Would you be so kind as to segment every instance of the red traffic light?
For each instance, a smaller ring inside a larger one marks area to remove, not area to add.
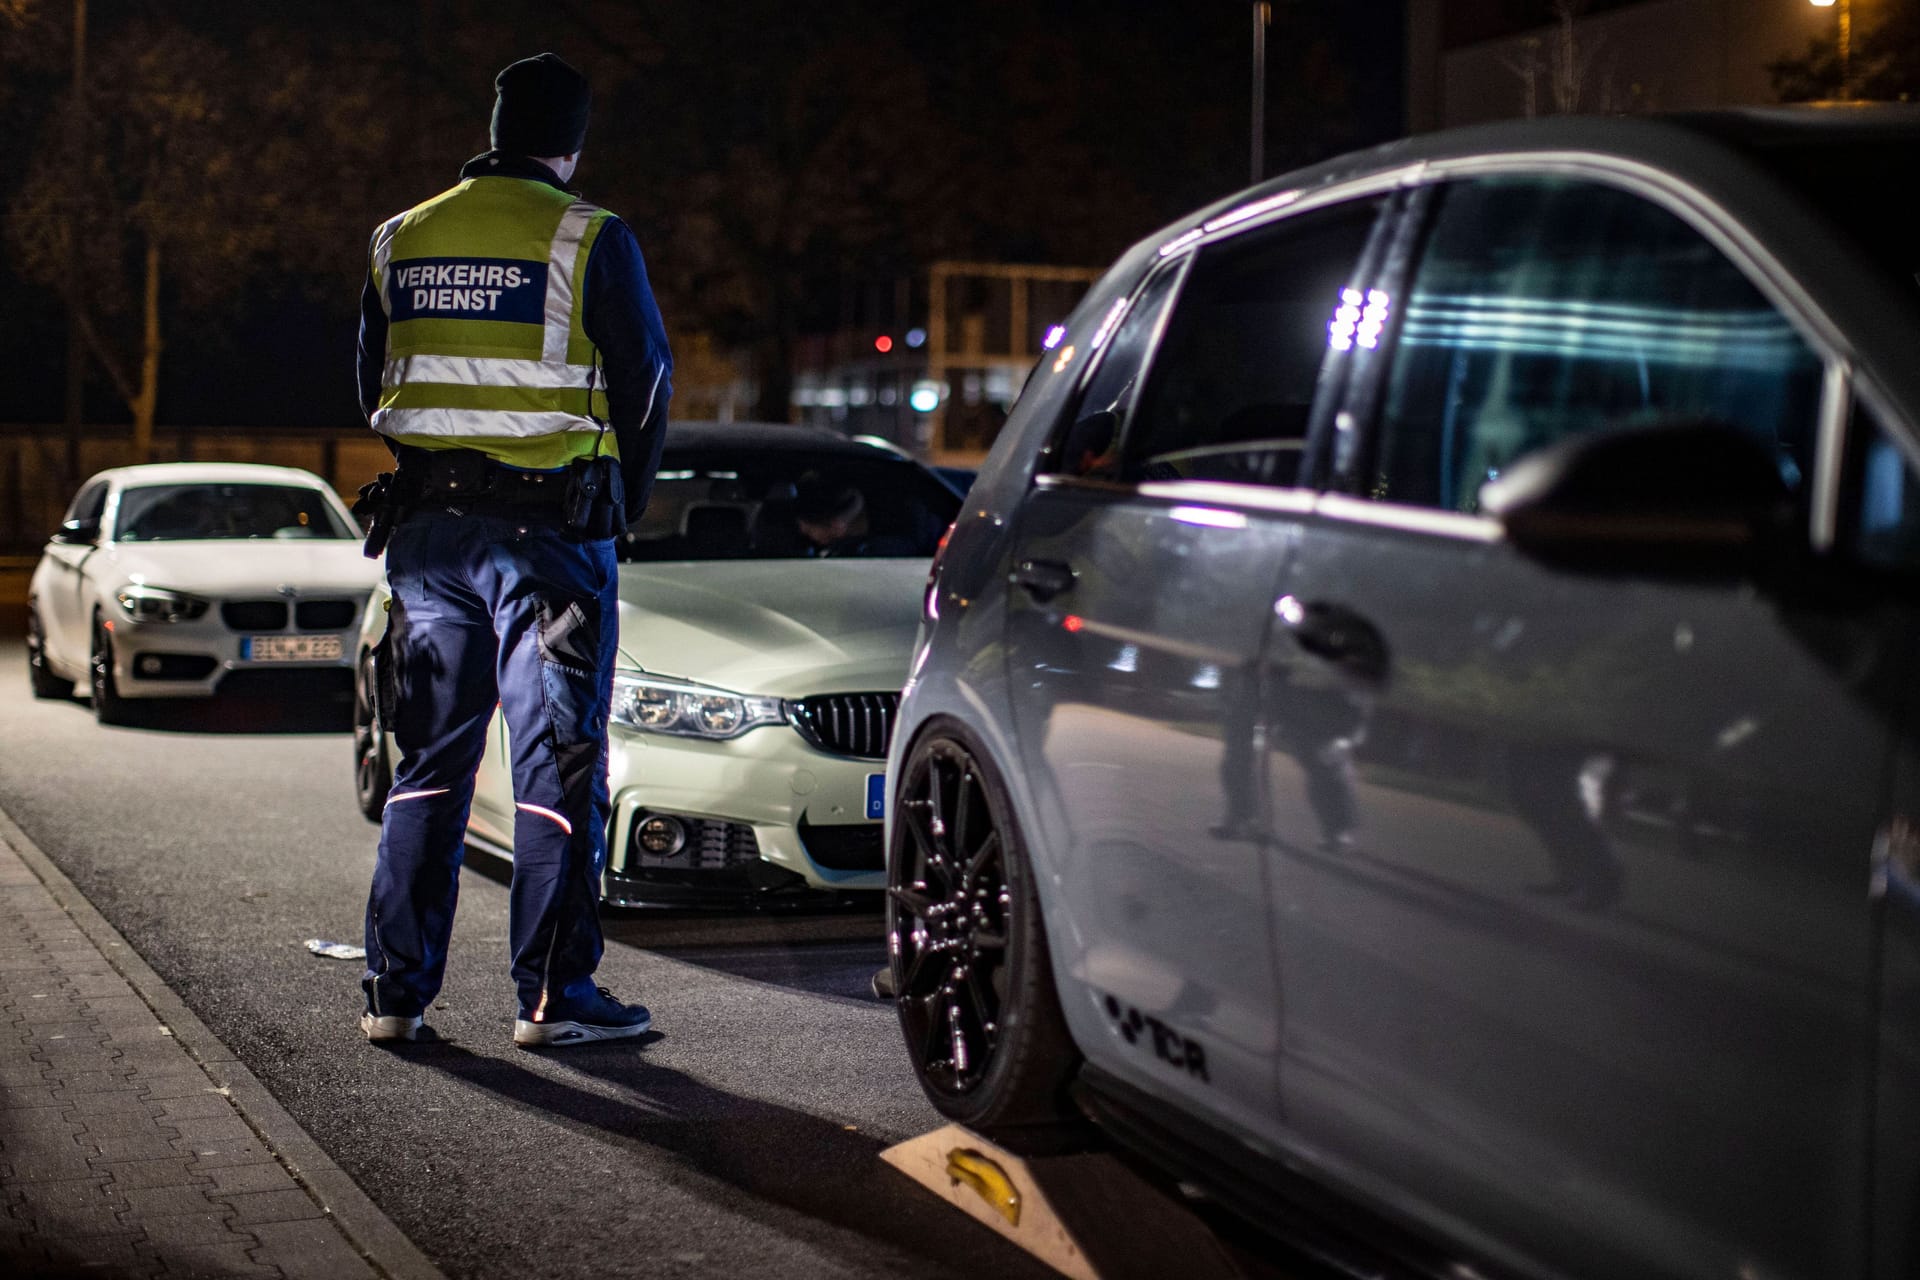
[[[884,354],[892,350],[894,343],[891,337],[883,334],[874,338],[874,346],[877,351]]]

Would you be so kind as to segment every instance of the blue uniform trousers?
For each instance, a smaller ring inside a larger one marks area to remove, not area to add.
[[[616,571],[612,541],[579,542],[564,535],[556,512],[498,509],[416,511],[394,531],[386,554],[392,602],[384,653],[386,722],[400,757],[386,807],[366,920],[367,969],[363,982],[370,1009],[380,1015],[423,1015],[442,985],[455,909],[465,827],[496,701],[507,724],[516,807],[510,913],[511,968],[523,1016],[536,1016],[549,998],[590,996],[604,945],[597,910],[609,810],[606,734],[617,633]]]

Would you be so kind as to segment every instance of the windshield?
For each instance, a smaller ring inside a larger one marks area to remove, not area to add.
[[[917,463],[889,456],[792,449],[765,450],[750,454],[734,450],[670,451],[663,460],[646,512],[619,542],[619,558],[630,561],[691,561],[833,557],[930,557],[960,507],[960,497]]]
[[[114,537],[120,541],[263,539],[348,539],[356,536],[336,514],[321,491],[304,486],[245,483],[193,483],[144,486],[124,490],[120,497]]]

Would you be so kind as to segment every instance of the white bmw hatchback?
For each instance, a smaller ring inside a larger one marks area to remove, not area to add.
[[[359,529],[339,499],[319,477],[300,469],[255,464],[173,463],[118,468],[98,473],[82,487],[46,548],[29,585],[27,651],[35,696],[64,697],[83,684],[102,723],[125,723],[134,700],[202,697],[252,681],[255,671],[296,672],[309,689],[316,676],[351,689],[352,638],[378,568],[360,554]]]

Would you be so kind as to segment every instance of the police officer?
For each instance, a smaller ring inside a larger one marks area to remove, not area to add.
[[[392,605],[379,659],[383,717],[401,754],[385,812],[366,918],[365,1033],[370,1041],[413,1040],[444,979],[469,804],[496,700],[507,721],[516,807],[510,913],[511,972],[518,992],[517,1046],[553,1046],[641,1035],[651,1024],[646,1007],[622,1002],[593,981],[604,943],[596,911],[608,813],[606,734],[618,618],[613,536],[642,511],[662,452],[672,359],[636,240],[622,221],[567,191],[589,123],[587,81],[559,57],[546,53],[508,65],[497,77],[490,151],[465,164],[458,185],[386,222],[373,234],[357,361],[362,407],[398,461],[368,499],[376,531],[391,528],[386,554]]]

